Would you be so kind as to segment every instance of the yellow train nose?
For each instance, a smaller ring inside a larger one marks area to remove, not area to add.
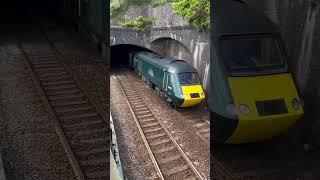
[[[205,94],[204,93],[201,85],[193,85],[191,86],[181,86],[182,92],[184,96],[184,101],[181,107],[188,107],[193,106],[198,104],[205,98]]]

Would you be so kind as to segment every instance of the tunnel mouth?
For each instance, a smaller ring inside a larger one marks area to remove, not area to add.
[[[148,52],[155,53],[155,52],[147,48],[135,45],[129,44],[118,44],[120,45],[116,45],[110,46],[110,61],[111,69],[125,68],[132,69],[131,65],[130,67],[129,56],[130,52],[137,51],[144,51]]]

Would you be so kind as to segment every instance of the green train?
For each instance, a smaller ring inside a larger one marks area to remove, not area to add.
[[[166,58],[162,57],[157,54],[151,52],[141,51],[130,52],[130,64],[138,74],[142,76],[142,78],[148,85],[156,90],[158,94],[164,97],[172,106],[179,107],[187,107],[194,106],[200,103],[205,98],[205,94],[201,85],[198,74],[195,68],[191,65],[184,61],[170,58]]]

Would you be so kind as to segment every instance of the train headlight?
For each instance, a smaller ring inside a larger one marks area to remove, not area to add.
[[[292,101],[292,106],[294,110],[298,110],[300,106],[299,102],[297,98],[294,98]]]
[[[233,115],[237,115],[238,113],[238,111],[235,105],[233,104],[228,104],[226,107],[226,109],[229,113]]]
[[[247,115],[249,115],[251,113],[250,109],[247,105],[243,104],[240,104],[239,106],[239,110],[242,114]]]

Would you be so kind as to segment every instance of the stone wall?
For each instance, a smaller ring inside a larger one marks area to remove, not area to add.
[[[257,9],[258,11],[263,12],[272,20],[279,25],[286,46],[289,59],[289,63],[301,96],[305,99],[305,116],[303,120],[309,128],[305,129],[303,133],[309,133],[306,131],[312,129],[312,135],[308,138],[315,144],[320,145],[320,131],[318,130],[320,127],[320,113],[317,109],[320,103],[320,85],[318,77],[320,77],[320,53],[319,49],[320,43],[320,1],[314,0],[245,0],[249,5]]]

